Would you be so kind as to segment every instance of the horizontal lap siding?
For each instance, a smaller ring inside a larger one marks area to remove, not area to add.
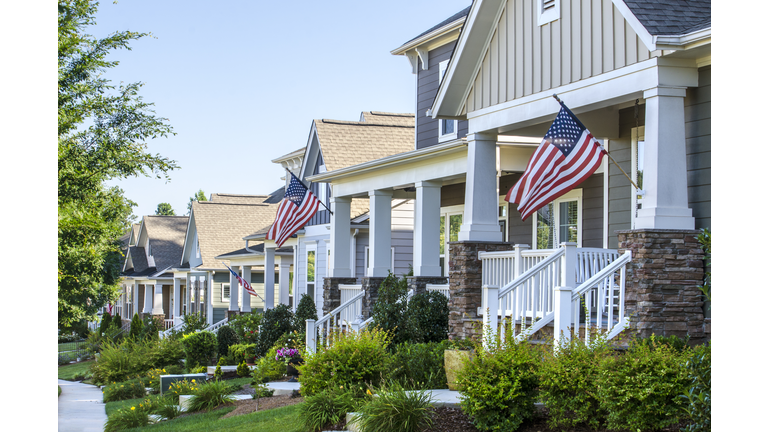
[[[410,200],[402,204],[397,206],[392,209],[392,232],[391,241],[395,251],[395,264],[394,273],[397,275],[403,275],[408,273],[413,263],[413,253],[414,201]]]
[[[608,166],[609,174],[608,221],[608,248],[618,248],[618,238],[614,231],[631,229],[631,186],[629,181],[617,166],[611,162]],[[639,126],[644,126],[645,114],[645,105],[643,104],[638,107],[637,119],[635,119],[635,107],[619,110],[619,138],[609,142],[609,152],[613,158],[627,174],[631,175],[632,170],[631,163],[631,138],[632,128]]]
[[[696,229],[711,227],[711,87],[711,67],[707,66],[699,69],[699,88],[689,88],[685,100],[686,141],[688,192],[688,200],[689,206],[693,211]]]
[[[573,0],[561,2],[561,18],[550,23],[538,26],[537,0],[508,0],[482,59],[482,63],[466,101],[466,111],[471,112],[588,78],[648,59],[651,55],[614,6],[611,0]]]

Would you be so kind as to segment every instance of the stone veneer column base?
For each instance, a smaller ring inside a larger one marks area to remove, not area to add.
[[[482,335],[482,317],[477,315],[477,309],[482,306],[482,263],[478,256],[478,252],[485,251],[507,251],[513,248],[511,243],[493,242],[450,242],[449,283],[450,298],[449,303],[449,339],[453,340],[470,338],[479,340]]]
[[[242,314],[242,312],[238,310],[233,310],[235,311],[229,310],[227,310],[227,316],[228,320],[232,320],[235,317]]]
[[[427,291],[427,284],[443,285],[448,283],[448,278],[440,276],[408,276],[407,278],[409,290],[414,289],[414,295],[422,293]]]
[[[362,300],[362,314],[364,319],[370,318],[373,306],[378,298],[378,290],[383,281],[387,278],[384,277],[362,277],[362,289],[365,293],[365,294]]]
[[[626,312],[631,318],[630,332],[646,338],[652,334],[667,336],[674,335],[680,337],[690,336],[691,342],[696,343],[704,342],[708,337],[703,311],[703,297],[698,287],[703,284],[704,270],[704,253],[697,239],[698,230],[649,229],[618,231],[619,251],[632,250],[632,261],[628,266],[626,290]]]
[[[326,315],[341,305],[339,284],[357,284],[357,278],[341,277],[325,277],[323,284],[323,315]]]

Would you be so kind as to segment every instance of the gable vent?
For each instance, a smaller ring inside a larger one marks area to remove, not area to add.
[[[537,22],[539,26],[552,22],[560,18],[560,0],[537,0],[538,4],[540,7]]]
[[[557,0],[543,0],[542,5],[542,12],[543,12],[555,7],[557,2]]]

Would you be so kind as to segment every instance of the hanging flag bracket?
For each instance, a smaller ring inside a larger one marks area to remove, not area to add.
[[[637,194],[643,196],[645,193],[645,191],[640,189],[637,185],[632,179],[621,167],[613,158],[609,152],[604,147],[603,150],[605,153],[619,170],[624,174],[631,184],[631,185],[635,187]],[[552,94],[552,97],[556,100],[562,105],[565,105],[560,98],[556,94]],[[607,175],[607,173],[604,174]]]

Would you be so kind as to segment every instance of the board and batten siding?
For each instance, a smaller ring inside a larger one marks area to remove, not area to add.
[[[508,0],[501,14],[471,89],[465,102],[464,114],[578,81],[645,60],[658,54],[649,52],[610,0],[561,0],[559,19],[541,26],[537,24],[537,0]]]
[[[322,202],[326,204],[330,202],[330,189],[326,183],[313,182],[309,186],[310,191]],[[310,219],[306,225],[307,226],[321,225],[330,223],[330,212],[321,204],[317,212]],[[325,164],[321,152],[319,153],[315,165],[312,170],[312,175],[320,174],[320,166]]]
[[[428,69],[423,71],[421,59],[418,60],[418,74],[416,119],[417,127],[416,148],[419,149],[439,144],[438,136],[439,132],[438,121],[426,115],[427,110],[431,108],[439,86],[439,63],[450,59],[456,42],[452,41],[428,52]],[[466,137],[468,129],[468,123],[465,119],[458,122],[458,138]]]

